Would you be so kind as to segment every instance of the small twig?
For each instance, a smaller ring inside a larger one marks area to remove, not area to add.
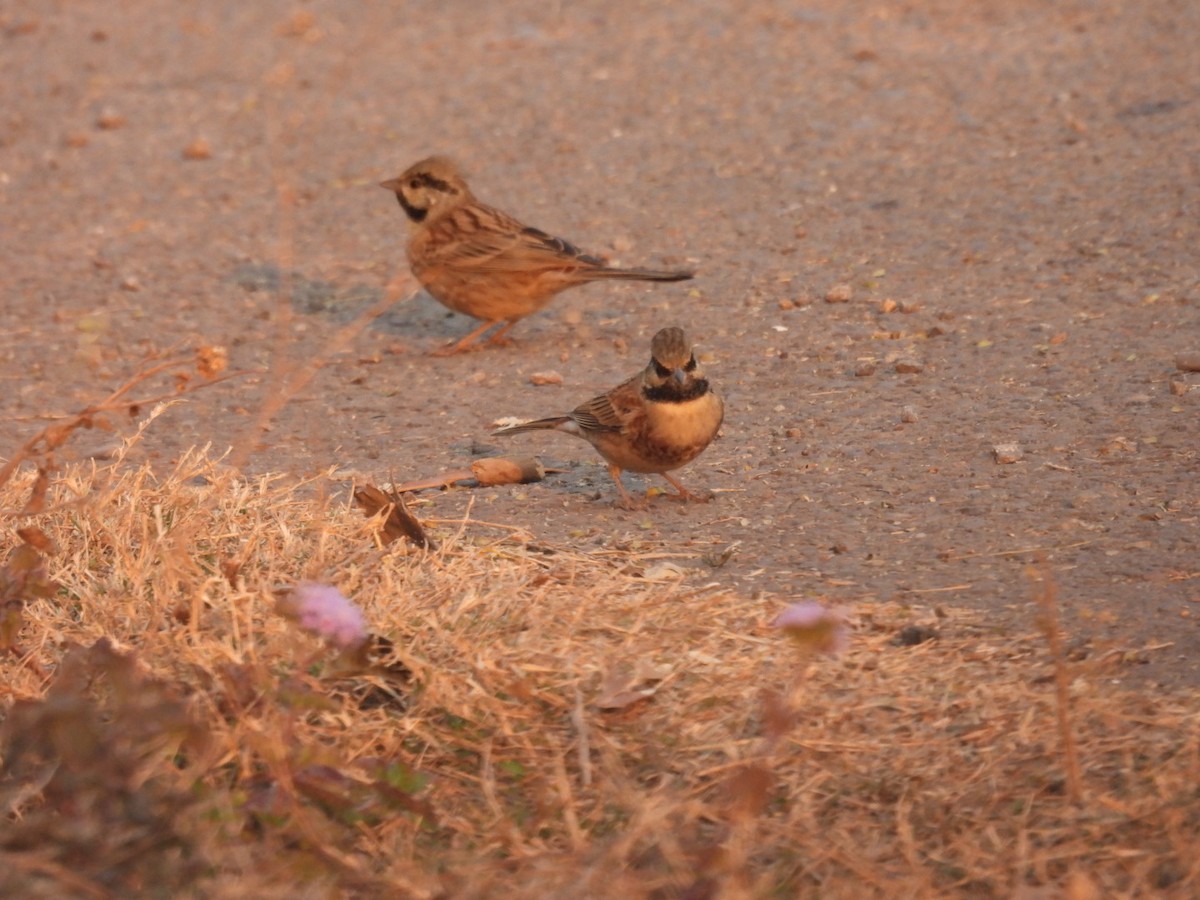
[[[576,730],[578,737],[577,749],[581,778],[581,782],[584,787],[590,787],[592,779],[590,756],[590,743],[589,732],[585,715],[582,691],[575,685],[575,704],[570,715],[570,719]]]
[[[0,486],[6,484],[21,463],[40,453],[48,453],[62,446],[74,431],[82,427],[91,427],[96,416],[120,410],[133,409],[177,398],[185,394],[249,373],[245,371],[227,373],[195,385],[189,385],[177,390],[131,400],[124,398],[134,387],[158,374],[184,365],[186,361],[181,358],[138,371],[101,402],[86,407],[42,429],[16,450],[4,466],[0,468]]]
[[[956,561],[970,559],[987,558],[1022,555],[1027,554],[1043,554],[1050,550],[1054,552],[1079,547],[1094,543],[1093,539],[1048,547],[1029,547],[1017,549],[984,553],[970,553],[959,555],[952,554],[947,557],[947,561]]]
[[[565,756],[566,751],[560,747],[555,747],[556,751],[553,755],[555,781],[561,798],[564,822],[573,852],[580,852],[584,847],[586,842],[575,807],[576,803],[566,767]]]
[[[1078,806],[1083,804],[1082,779],[1077,747],[1070,716],[1069,676],[1064,658],[1057,602],[1056,586],[1044,557],[1039,562],[1039,569],[1030,568],[1029,575],[1033,581],[1040,572],[1041,586],[1037,599],[1042,611],[1042,627],[1048,642],[1055,670],[1056,704],[1058,726],[1062,743],[1069,800]]]
[[[467,524],[478,527],[490,528],[507,531],[517,535],[528,535],[528,527],[506,523],[501,523],[475,519],[470,518],[468,509],[468,515],[462,518],[444,518],[432,517],[425,519],[428,523],[440,525],[457,525],[461,526],[458,537],[461,537],[462,531]]]

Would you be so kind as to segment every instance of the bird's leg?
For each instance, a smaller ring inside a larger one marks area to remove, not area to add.
[[[673,498],[685,502],[707,503],[712,498],[712,494],[702,495],[696,494],[688,490],[676,479],[664,471],[661,475],[678,491],[678,495]]]
[[[636,510],[645,508],[645,502],[639,503],[635,501],[624,486],[621,480],[621,469],[615,465],[609,464],[608,470],[617,488],[620,498],[616,504],[621,508],[627,510]]]
[[[505,338],[504,336],[518,320],[512,320],[503,324],[501,328],[489,337],[487,343],[502,346],[508,345],[513,342]]]
[[[431,352],[430,356],[442,357],[454,355],[472,349],[478,349],[473,346],[475,342],[483,333],[497,323],[493,321],[486,321],[479,327],[461,339]]]

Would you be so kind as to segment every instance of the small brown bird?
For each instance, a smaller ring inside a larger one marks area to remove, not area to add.
[[[483,320],[482,325],[462,339],[437,352],[446,356],[467,349],[494,324],[503,325],[489,340],[498,344],[514,323],[542,308],[558,293],[573,286],[608,279],[672,282],[693,278],[693,272],[614,268],[563,240],[527,226],[507,214],[477,200],[453,162],[433,156],[416,163],[400,176],[380,183],[395,194],[410,223],[407,257],[414,276],[435,299],[454,311]]]
[[[637,507],[620,480],[621,470],[660,474],[679,491],[679,499],[701,501],[707,499],[688,492],[669,472],[692,461],[709,445],[723,422],[723,401],[712,391],[698,364],[684,331],[677,326],[661,329],[651,341],[651,359],[645,370],[603,395],[586,402],[567,415],[550,417],[493,431],[494,436],[544,429],[558,430],[588,440],[605,459],[620,496],[620,505],[628,510]]]

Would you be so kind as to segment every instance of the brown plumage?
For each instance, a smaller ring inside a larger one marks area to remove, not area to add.
[[[620,480],[621,470],[660,474],[678,490],[680,500],[704,500],[686,489],[668,473],[695,459],[713,440],[723,421],[723,402],[711,389],[697,362],[683,330],[677,327],[660,329],[651,342],[651,360],[644,370],[610,391],[583,404],[567,415],[551,417],[496,430],[494,435],[507,435],[536,430],[558,430],[587,440],[604,457],[620,495],[620,505],[628,509],[636,506]]]
[[[435,299],[454,311],[482,320],[482,326],[438,353],[443,356],[467,349],[492,325],[503,325],[489,340],[497,344],[514,323],[544,307],[560,291],[592,281],[614,279],[668,282],[693,278],[693,272],[614,268],[563,240],[527,226],[507,214],[477,200],[454,164],[444,158],[432,157],[416,163],[399,176],[380,185],[394,192],[410,223],[407,257],[414,276]]]

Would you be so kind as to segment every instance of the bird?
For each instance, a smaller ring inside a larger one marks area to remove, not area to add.
[[[500,345],[512,324],[546,306],[556,294],[571,287],[595,281],[616,279],[674,283],[693,278],[694,272],[612,267],[564,240],[524,224],[508,214],[475,198],[457,166],[445,157],[433,156],[415,163],[397,177],[381,182],[382,187],[393,191],[410,224],[406,252],[412,273],[431,296],[452,310],[483,321],[477,329],[434,353],[443,356],[466,351],[492,326],[501,325],[488,342]]]
[[[690,493],[670,472],[694,460],[714,439],[724,418],[724,402],[711,388],[698,363],[683,328],[666,327],[656,333],[651,342],[651,359],[645,369],[606,393],[585,402],[569,413],[496,429],[494,437],[538,430],[556,430],[588,440],[606,461],[620,496],[618,505],[626,509],[639,508],[621,482],[621,471],[661,474],[678,492],[677,500],[704,502],[709,498]]]

